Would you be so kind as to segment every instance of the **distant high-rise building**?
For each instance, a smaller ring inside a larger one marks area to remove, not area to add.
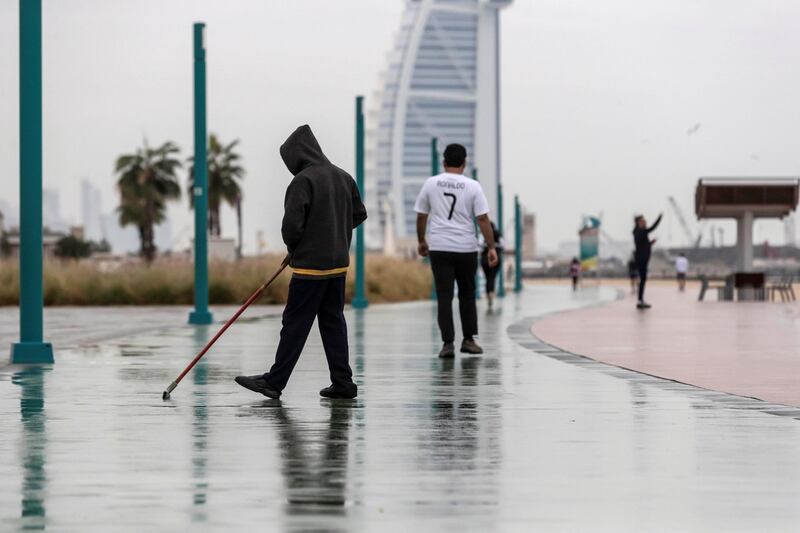
[[[378,91],[370,101],[367,119],[366,174],[367,180],[366,199],[370,212],[378,214],[377,221],[367,225],[367,245],[373,248],[382,248],[388,213],[395,218],[393,225],[399,238],[415,236],[414,201],[423,182],[431,172],[431,138],[438,138],[440,152],[449,143],[463,143],[469,153],[467,174],[475,167],[493,211],[496,215],[496,188],[500,177],[499,62],[499,10],[511,4],[511,0],[406,0],[405,12]],[[392,209],[381,209],[385,200],[391,201]]]
[[[42,197],[43,203],[42,208],[42,220],[44,227],[56,232],[67,232],[69,228],[69,224],[62,219],[60,209],[60,192],[56,189],[43,188]]]
[[[98,242],[106,238],[102,222],[102,206],[100,190],[87,180],[83,179],[81,185],[81,212],[85,238],[94,241]]]

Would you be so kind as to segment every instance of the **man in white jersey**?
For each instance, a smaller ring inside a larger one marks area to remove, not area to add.
[[[422,188],[416,201],[418,246],[420,256],[429,256],[433,273],[438,301],[438,321],[443,343],[439,357],[450,358],[455,356],[452,305],[454,282],[458,285],[459,307],[463,337],[461,353],[479,354],[484,352],[474,339],[478,332],[477,315],[475,299],[475,277],[478,261],[478,240],[475,233],[475,223],[476,219],[486,243],[489,265],[494,266],[498,261],[487,200],[479,183],[463,175],[466,163],[466,148],[458,144],[449,144],[444,151],[444,173],[428,178]]]

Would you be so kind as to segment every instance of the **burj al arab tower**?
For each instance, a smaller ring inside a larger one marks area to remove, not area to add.
[[[371,213],[380,213],[379,222],[368,225],[367,244],[372,249],[388,247],[387,240],[407,241],[415,236],[414,200],[423,182],[431,173],[431,138],[437,138],[441,152],[446,144],[455,142],[465,145],[469,154],[467,174],[475,167],[492,209],[492,216],[496,216],[498,182],[501,178],[500,157],[500,10],[511,4],[512,0],[407,0],[401,24],[387,59],[388,65],[381,77],[379,90],[370,98],[367,119],[366,173],[368,207]]]

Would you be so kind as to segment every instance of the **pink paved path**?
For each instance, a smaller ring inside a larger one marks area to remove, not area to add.
[[[673,286],[656,285],[648,288],[648,300],[655,306],[649,311],[637,311],[631,298],[598,307],[556,314],[535,323],[532,329],[535,335],[545,342],[565,350],[607,363],[713,390],[762,399],[770,402],[800,407],[800,304],[760,303],[697,302],[697,286],[690,286],[685,293],[678,293]]]

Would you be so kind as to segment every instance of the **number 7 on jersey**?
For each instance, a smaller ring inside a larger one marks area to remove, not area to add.
[[[451,220],[453,216],[455,206],[457,198],[455,194],[451,193],[444,193],[443,192],[444,196],[452,198],[452,201],[451,206],[449,211],[448,220]]]

